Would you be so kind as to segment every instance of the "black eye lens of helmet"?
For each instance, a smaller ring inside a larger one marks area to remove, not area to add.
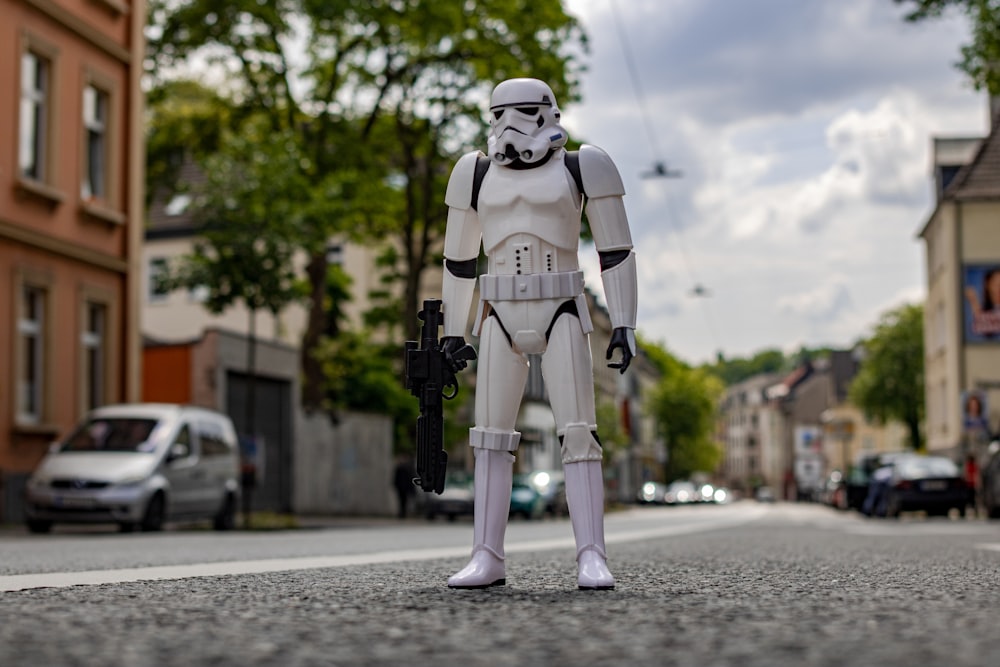
[[[495,119],[498,120],[501,118],[505,110],[504,109],[500,109],[493,112]]]
[[[517,110],[521,113],[528,116],[533,116],[539,113],[539,106],[532,106],[530,107],[517,107]]]

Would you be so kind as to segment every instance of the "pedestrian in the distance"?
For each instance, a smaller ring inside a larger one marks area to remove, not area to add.
[[[395,468],[393,484],[397,494],[398,504],[398,517],[402,519],[406,518],[411,496],[415,494],[413,481],[415,474],[411,464],[406,457],[400,457]]]
[[[974,454],[970,453],[966,456],[964,467],[964,475],[968,491],[968,505],[974,515],[978,515],[978,490],[980,479],[980,475],[978,463]]]

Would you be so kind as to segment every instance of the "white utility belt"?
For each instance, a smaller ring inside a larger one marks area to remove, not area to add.
[[[542,273],[519,275],[508,275],[484,274],[479,277],[480,298],[485,301],[534,300],[541,299],[562,299],[575,297],[583,293],[584,285],[584,275],[581,270],[569,272]]]

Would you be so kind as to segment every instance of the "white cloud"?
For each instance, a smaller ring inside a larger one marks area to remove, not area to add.
[[[849,345],[869,331],[884,310],[923,293],[923,248],[914,236],[932,208],[929,148],[934,135],[980,135],[986,130],[986,99],[971,91],[953,66],[968,32],[960,13],[915,25],[902,21],[903,7],[867,0],[756,0],[752,4],[712,0],[643,0],[595,2],[572,0],[568,3],[590,32],[592,51],[582,89],[584,102],[563,108],[568,129],[577,137],[605,148],[620,167],[628,194],[626,200],[638,252],[640,284],[640,329],[692,363],[713,358],[720,347],[728,357],[795,343]],[[618,9],[645,95],[645,108],[637,103],[610,10]],[[683,178],[647,180],[640,177],[658,159],[684,172]],[[695,283],[708,287],[712,297],[696,299],[689,295]]]
[[[798,317],[802,317],[813,322],[825,323],[834,322],[843,315],[844,311],[850,307],[852,302],[849,289],[845,280],[839,276],[834,276],[826,282],[808,291],[785,295],[777,300],[777,308],[783,313]]]

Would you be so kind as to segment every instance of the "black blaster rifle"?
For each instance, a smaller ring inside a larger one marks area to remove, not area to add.
[[[454,351],[446,351],[438,338],[438,329],[442,324],[441,301],[436,299],[424,300],[423,309],[418,316],[422,322],[421,341],[406,341],[405,346],[405,386],[419,401],[420,415],[417,422],[417,452],[416,461],[417,477],[413,481],[424,490],[441,494],[444,488],[447,460],[447,454],[443,448],[443,400],[451,400],[458,394],[458,386],[455,373],[464,368],[468,362],[476,358],[475,350],[468,343]]]

